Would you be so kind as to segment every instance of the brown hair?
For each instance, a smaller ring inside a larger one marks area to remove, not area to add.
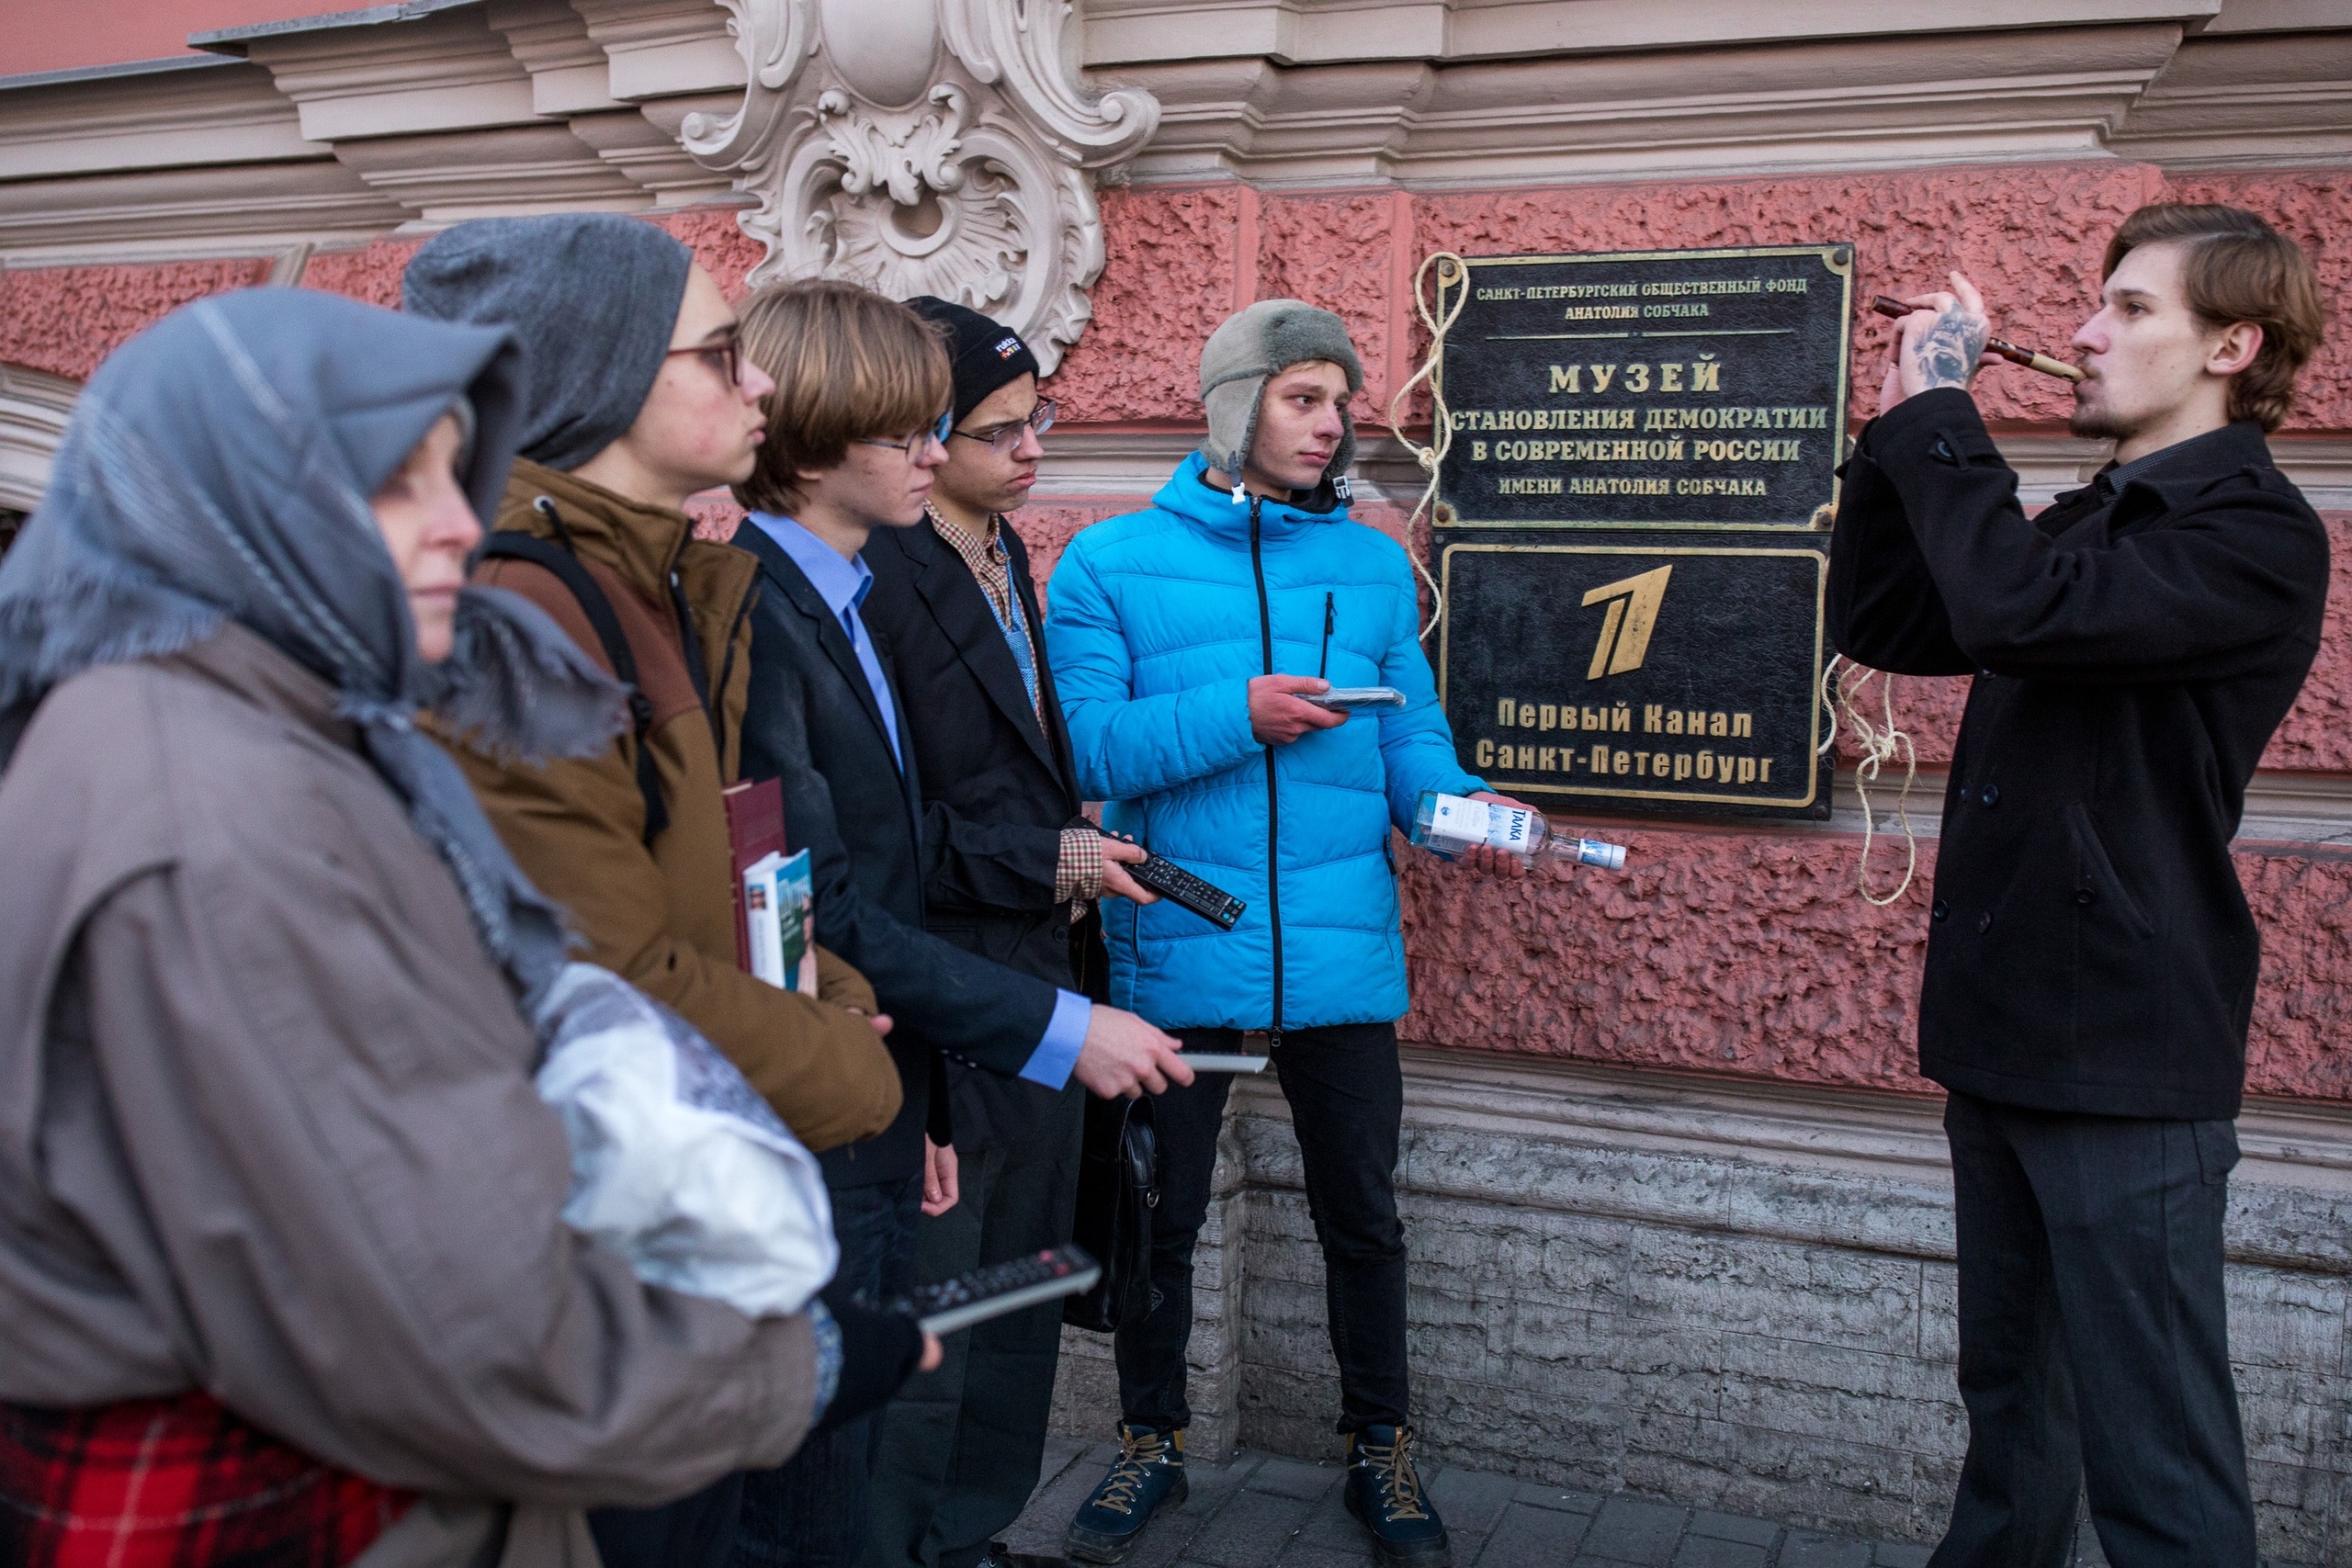
[[[842,462],[851,443],[865,438],[904,435],[932,423],[952,400],[954,381],[946,351],[933,330],[907,307],[852,283],[813,279],[769,286],[751,298],[741,314],[742,351],[777,384],[763,406],[769,424],[752,475],[731,489],[736,499],[749,510],[786,513],[799,502],[795,478],[800,470],[828,468]]]
[[[2100,277],[2109,277],[2130,252],[2145,244],[2182,243],[2182,275],[2189,308],[2209,328],[2218,330],[2244,321],[2260,326],[2264,340],[2250,365],[2231,378],[2227,410],[2232,420],[2254,420],[2268,432],[2280,426],[2295,401],[2295,378],[2322,339],[2325,317],[2317,279],[2305,252],[2257,215],[2243,209],[2219,204],[2162,203],[2143,207],[2129,216],[2109,243]]]

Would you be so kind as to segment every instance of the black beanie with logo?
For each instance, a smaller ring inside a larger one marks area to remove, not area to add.
[[[954,388],[953,422],[960,424],[978,405],[1001,388],[1023,375],[1038,375],[1039,363],[1022,338],[1004,324],[965,305],[931,296],[918,296],[906,301],[907,306],[940,331],[951,359]]]

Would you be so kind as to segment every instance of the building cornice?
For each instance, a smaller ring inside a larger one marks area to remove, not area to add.
[[[2352,16],[2339,0],[1986,0],[1956,27],[1950,6],[1896,0],[1860,12],[1834,0],[1088,0],[1068,17],[1065,48],[1090,73],[1053,85],[1067,65],[973,78],[1050,162],[1091,164],[1083,104],[1156,100],[1160,115],[1137,152],[1102,158],[1110,177],[1164,183],[1239,180],[1268,187],[1454,187],[2119,156],[2180,170],[2340,165],[2352,159]],[[0,83],[0,259],[18,264],[74,250],[183,247],[244,237],[328,243],[493,212],[660,209],[766,199],[757,163],[709,139],[747,105],[793,114],[797,67],[755,84],[745,40],[812,0],[409,0],[208,36],[196,41],[244,58],[209,66],[170,61]],[[934,62],[944,71],[992,11],[983,0],[929,0],[956,39]],[[1004,46],[978,44],[983,65]]]

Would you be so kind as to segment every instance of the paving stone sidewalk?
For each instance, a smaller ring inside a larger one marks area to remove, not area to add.
[[[1931,1553],[1927,1546],[1855,1539],[1623,1494],[1601,1496],[1465,1469],[1427,1466],[1423,1477],[1449,1528],[1455,1568],[1924,1568]],[[1344,1510],[1338,1459],[1314,1462],[1244,1450],[1222,1465],[1191,1462],[1187,1504],[1155,1519],[1122,1568],[1364,1568],[1374,1561],[1362,1529]],[[1049,1438],[1037,1490],[1005,1540],[1014,1552],[1060,1556],[1073,1511],[1117,1456],[1117,1447]],[[2086,1514],[2081,1515],[2069,1568],[2109,1568]],[[2299,1568],[2266,1557],[2260,1568]]]
[[[1923,1568],[1930,1554],[1923,1546],[1871,1541],[1784,1528],[1776,1523],[1621,1495],[1604,1497],[1464,1469],[1430,1467],[1423,1477],[1449,1528],[1455,1568]],[[1185,1506],[1154,1520],[1125,1568],[1360,1568],[1373,1560],[1360,1526],[1344,1511],[1337,1459],[1318,1463],[1244,1450],[1224,1465],[1191,1464]],[[1059,1555],[1073,1511],[1115,1457],[1116,1447],[1050,1441],[1037,1494],[1006,1539],[1013,1551]]]

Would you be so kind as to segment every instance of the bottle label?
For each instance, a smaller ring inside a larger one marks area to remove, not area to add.
[[[1431,841],[1455,851],[1483,844],[1522,857],[1530,856],[1543,837],[1538,812],[1442,794],[1434,798],[1429,835]]]

